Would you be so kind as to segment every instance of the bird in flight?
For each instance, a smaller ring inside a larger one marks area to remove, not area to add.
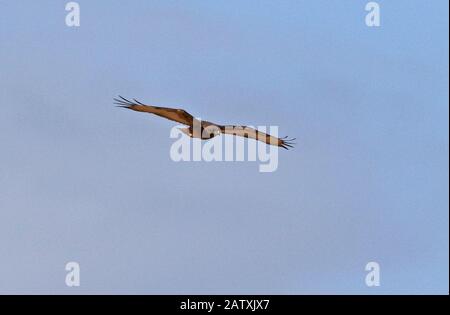
[[[183,128],[179,128],[181,131],[190,137],[206,140],[222,134],[226,134],[254,139],[269,144],[288,149],[293,147],[295,138],[289,139],[286,137],[282,138],[278,138],[262,132],[250,127],[245,126],[227,125],[221,125],[206,121],[199,121],[183,109],[178,109],[146,105],[134,99],[131,101],[119,95],[119,98],[114,98],[115,104],[119,107],[127,108],[134,111],[150,113],[179,123],[189,127]]]

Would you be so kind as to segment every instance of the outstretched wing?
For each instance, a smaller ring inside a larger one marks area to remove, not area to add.
[[[292,148],[295,143],[291,142],[296,138],[291,139],[287,139],[287,137],[282,138],[278,138],[257,130],[253,128],[245,126],[224,126],[220,129],[222,133],[232,135],[254,139],[263,142],[267,144],[278,146],[287,149]]]
[[[121,107],[127,108],[135,111],[144,112],[150,113],[182,124],[192,126],[193,124],[194,117],[183,109],[176,109],[172,108],[160,107],[148,105],[143,104],[135,99],[133,99],[133,102],[121,96],[118,97],[121,99],[114,98],[115,104]]]

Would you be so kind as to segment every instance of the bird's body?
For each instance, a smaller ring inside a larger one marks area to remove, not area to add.
[[[198,138],[203,140],[207,140],[222,134],[226,134],[254,139],[268,144],[278,146],[287,149],[293,145],[292,141],[296,139],[278,138],[262,132],[250,127],[231,125],[223,125],[212,123],[212,122],[195,119],[191,114],[182,109],[169,108],[149,105],[146,105],[134,99],[133,102],[120,96],[120,99],[114,99],[117,105],[124,108],[130,109],[134,111],[150,113],[182,124],[189,127],[184,128],[180,128],[181,131],[192,138]]]
[[[198,138],[203,140],[207,140],[219,135],[220,133],[216,131],[220,131],[223,126],[218,125],[207,121],[203,121],[195,120],[194,118],[193,124],[188,127],[184,128],[180,128],[181,131],[187,135],[193,138]],[[198,126],[198,132],[195,131],[195,126]]]

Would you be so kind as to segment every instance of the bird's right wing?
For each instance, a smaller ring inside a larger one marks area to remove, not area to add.
[[[267,134],[251,127],[245,126],[230,126],[222,126],[221,133],[231,135],[248,138],[263,142],[267,144],[277,146],[286,149],[292,148],[295,143],[291,142],[296,138],[291,139],[287,139],[287,137],[282,138],[278,138],[269,134]]]
[[[121,107],[127,108],[135,111],[144,112],[150,113],[185,125],[192,126],[193,124],[194,117],[183,109],[178,109],[146,105],[134,99],[133,98],[133,102],[121,96],[118,97],[121,99],[114,98],[115,104]]]

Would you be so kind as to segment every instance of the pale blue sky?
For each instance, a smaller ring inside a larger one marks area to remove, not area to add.
[[[346,293],[369,294],[392,293],[448,293],[449,233],[448,1],[380,1],[382,27],[369,29],[364,23],[366,1],[127,1],[81,1],[81,28],[68,28],[65,24],[65,1],[0,1],[0,146],[0,293],[202,293],[271,294]],[[256,162],[226,163],[175,163],[169,158],[171,121],[113,108],[112,99],[117,93],[155,104],[182,107],[200,118],[226,123],[280,126],[280,134],[298,137],[296,149],[280,152],[278,171],[267,174],[259,173]],[[81,264],[81,288],[66,288],[64,265],[71,260]],[[364,266],[369,260],[381,263],[381,287],[366,288]]]

